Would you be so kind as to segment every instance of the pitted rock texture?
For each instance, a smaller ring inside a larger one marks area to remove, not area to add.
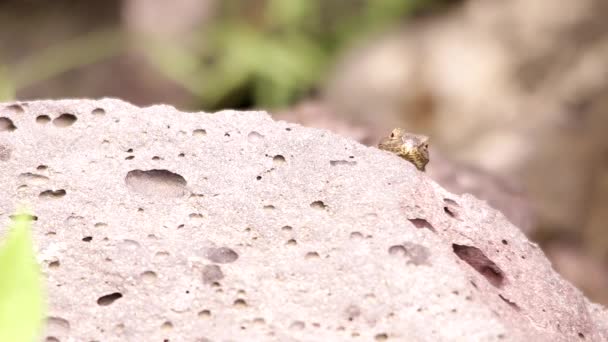
[[[333,341],[345,340],[458,341],[608,341],[608,314],[605,308],[588,302],[579,291],[556,274],[542,252],[501,214],[470,195],[452,195],[399,157],[317,129],[273,121],[265,112],[182,113],[169,106],[136,107],[115,99],[42,101],[0,104],[0,171],[4,193],[0,200],[3,228],[19,202],[29,203],[35,212],[34,234],[48,284],[50,308],[46,336],[48,341]]]

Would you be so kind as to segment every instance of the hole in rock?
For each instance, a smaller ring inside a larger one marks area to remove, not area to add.
[[[13,104],[6,107],[7,111],[13,114],[22,114],[24,113],[24,109],[21,105],[17,104]]]
[[[201,310],[198,314],[199,317],[202,318],[209,318],[211,315],[211,311],[209,310]]]
[[[63,318],[54,316],[51,316],[47,318],[47,328],[48,332],[50,332],[55,335],[63,336],[68,334],[70,330],[70,325],[69,321]]]
[[[305,323],[302,321],[294,321],[290,324],[289,329],[294,330],[303,330],[305,327]]]
[[[425,219],[419,218],[415,218],[411,219],[407,219],[417,228],[425,228],[431,230],[432,232],[436,232],[435,228],[432,225],[432,224]]]
[[[361,239],[363,238],[363,234],[361,232],[355,231],[356,232],[351,232],[350,234],[350,238],[353,239]]]
[[[133,250],[137,249],[141,247],[140,243],[134,240],[129,239],[125,239],[121,241],[119,246],[123,249],[128,250]]]
[[[506,303],[510,306],[517,311],[521,310],[520,309],[520,307],[514,302],[513,302],[502,295],[500,293],[498,296]]]
[[[378,341],[386,341],[388,339],[388,335],[385,333],[379,333],[381,334],[376,334],[375,336],[375,340]]]
[[[449,216],[453,218],[457,218],[457,212],[456,212],[452,209],[446,206],[444,208],[444,212],[449,215]]]
[[[24,182],[31,185],[40,185],[44,184],[48,182],[49,178],[45,176],[27,172],[29,173],[23,173],[19,175],[19,179]]]
[[[123,295],[119,292],[115,292],[110,294],[102,296],[97,299],[97,304],[101,306],[106,306],[110,305],[118,299],[122,297]]]
[[[365,219],[370,221],[374,221],[378,219],[378,214],[376,213],[366,213],[364,217]]]
[[[203,136],[207,135],[207,133],[205,129],[194,129],[192,135],[195,136]]]
[[[12,120],[6,117],[0,117],[0,132],[4,131],[8,131],[8,132],[16,130],[17,128],[14,124]]]
[[[401,245],[396,245],[389,247],[388,252],[390,256],[396,256],[405,257],[407,260],[406,264],[411,264],[416,266],[425,265],[430,265],[429,259],[431,254],[429,249],[422,245],[411,242],[405,242]]]
[[[311,203],[310,206],[312,208],[320,210],[325,210],[327,207],[324,203],[323,201],[315,201]]]
[[[62,189],[58,189],[60,190],[48,190],[42,191],[39,195],[40,198],[60,198],[65,196],[66,195],[66,191]]]
[[[169,252],[165,251],[159,251],[155,253],[154,258],[155,261],[159,261],[159,262],[167,260],[171,255]]]
[[[277,155],[273,157],[273,163],[276,164],[284,164],[286,161],[285,157],[281,155]]]
[[[106,111],[102,108],[96,108],[92,110],[91,114],[96,115],[105,115]]]
[[[312,252],[310,252],[306,253],[305,258],[308,259],[316,259],[320,257],[321,256],[317,253],[319,252],[314,251]]]
[[[157,278],[157,274],[153,271],[143,271],[140,276],[142,280],[148,283],[150,283],[156,280]]]
[[[40,115],[36,117],[36,123],[44,125],[45,124],[49,123],[51,120],[51,118],[47,115]]]
[[[248,306],[247,302],[243,299],[241,299],[239,298],[234,301],[233,305],[238,308],[244,308]]]
[[[82,238],[82,241],[87,242],[88,242],[92,241],[93,237],[91,236],[86,236]]]
[[[261,134],[255,131],[253,131],[248,134],[248,140],[251,142],[257,142],[263,140],[264,136]]]
[[[218,265],[205,265],[202,271],[203,283],[208,284],[210,284],[218,281],[224,278],[224,275],[221,269]]]
[[[239,256],[235,251],[227,247],[220,247],[218,248],[210,248],[207,252],[206,258],[211,261],[217,263],[231,263],[237,260]]]
[[[125,182],[128,188],[132,191],[146,196],[163,197],[181,197],[187,194],[186,184],[187,184],[186,180],[180,175],[167,170],[159,169],[146,170],[148,171],[134,170],[128,172],[125,178]]]
[[[478,248],[471,246],[452,244],[454,253],[461,259],[486,278],[486,280],[496,287],[501,287],[505,281],[505,276],[503,271]]]
[[[53,123],[56,127],[65,128],[63,127],[68,127],[72,125],[77,121],[77,117],[75,115],[67,113],[64,113],[54,119],[53,118]]]
[[[357,162],[356,161],[340,160],[331,160],[330,163],[331,166],[353,166],[357,164]]]
[[[389,247],[388,251],[389,255],[401,256],[405,256],[406,255],[406,251],[404,246],[400,245],[394,245],[390,247]]]
[[[446,214],[453,218],[457,218],[459,217],[458,212],[456,208],[459,208],[460,206],[457,202],[453,200],[448,198],[444,198],[444,201],[445,205],[443,209]]]
[[[455,207],[460,207],[460,206],[455,200],[447,198],[444,198],[444,203],[446,203],[448,205],[457,206]]]

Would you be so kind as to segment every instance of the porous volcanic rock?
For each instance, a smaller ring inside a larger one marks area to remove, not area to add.
[[[39,101],[0,104],[0,173],[4,194],[0,199],[3,228],[19,202],[29,203],[35,213],[34,234],[40,261],[47,277],[50,308],[46,336],[52,341],[336,341],[340,340],[463,341],[608,341],[608,314],[605,308],[592,303],[554,271],[543,253],[497,211],[469,195],[452,195],[399,157],[322,130],[274,121],[264,112],[183,113],[163,104],[142,109],[114,99]]]

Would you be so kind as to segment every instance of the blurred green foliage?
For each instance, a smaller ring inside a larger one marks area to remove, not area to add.
[[[42,331],[45,315],[45,304],[43,288],[43,280],[39,266],[36,260],[30,229],[32,216],[27,214],[22,210],[12,217],[12,221],[2,246],[0,248],[0,341],[32,342],[37,340]]]
[[[204,33],[197,48],[178,52],[156,49],[156,53],[150,55],[157,68],[197,95],[205,108],[210,109],[239,106],[244,101],[235,97],[250,97],[247,106],[269,108],[286,106],[312,91],[318,86],[326,72],[342,49],[364,35],[369,35],[396,23],[416,10],[440,1],[436,0],[372,0],[362,1],[326,0],[270,0],[260,1],[224,0],[219,15]],[[188,55],[197,50],[196,56]]]
[[[239,108],[260,107],[267,108],[284,107],[315,91],[323,81],[324,76],[342,50],[357,40],[379,32],[421,11],[433,8],[456,0],[220,0],[214,17],[193,36],[179,41],[161,40],[155,37],[126,37],[124,33],[117,30],[97,32],[39,51],[10,68],[0,68],[0,100],[12,99],[19,90],[68,71],[125,53],[135,45],[142,51],[155,69],[191,93],[203,109]]]

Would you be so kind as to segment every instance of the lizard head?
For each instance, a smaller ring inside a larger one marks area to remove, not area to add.
[[[395,128],[388,137],[384,138],[379,144],[379,148],[385,150],[392,152],[409,161],[415,165],[419,170],[424,171],[425,167],[429,160],[429,150],[428,152],[429,137],[424,135],[420,135],[406,132],[403,128]]]

